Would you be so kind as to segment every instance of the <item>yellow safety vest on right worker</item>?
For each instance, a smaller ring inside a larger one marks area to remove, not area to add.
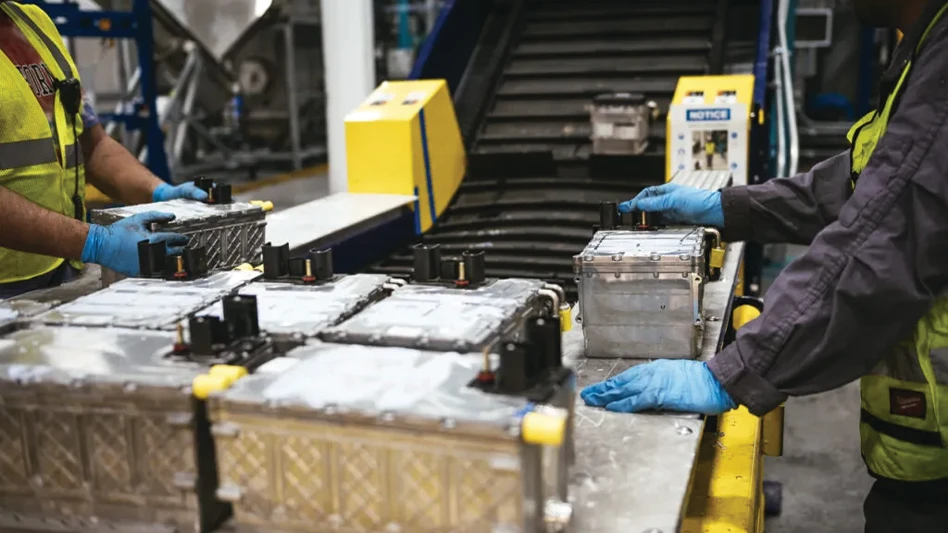
[[[68,117],[62,101],[61,91],[57,91],[54,114],[55,132],[51,130],[46,115],[23,76],[7,56],[0,50],[0,185],[49,210],[71,217],[77,216],[72,200],[76,193],[83,199],[85,179],[81,151],[75,148],[83,129],[81,117]],[[78,74],[51,19],[37,6],[2,1],[0,8],[14,23],[33,46],[57,80],[78,79]],[[50,272],[63,263],[64,259],[16,251],[0,247],[0,283],[27,280]],[[75,172],[78,165],[79,173],[77,189]],[[81,263],[75,261],[74,266],[81,269]],[[53,139],[54,133],[58,138],[58,145]],[[73,129],[75,119],[75,138]]]
[[[878,476],[903,481],[927,481],[948,478],[948,298],[939,298],[925,317],[919,321],[911,338],[897,345],[872,372],[861,379],[861,420],[860,427],[862,454],[869,469]],[[894,89],[888,97],[883,108],[868,114],[853,126],[848,135],[851,147],[853,186],[866,165],[887,127],[890,115],[912,67],[911,61],[906,64]],[[938,13],[921,38],[920,45],[948,8],[947,4]]]

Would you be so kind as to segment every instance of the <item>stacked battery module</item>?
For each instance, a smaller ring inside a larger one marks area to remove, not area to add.
[[[0,531],[93,531],[102,526],[120,531],[161,530],[195,533],[224,530],[256,532],[474,530],[540,532],[564,527],[569,521],[566,470],[572,458],[572,410],[575,377],[561,362],[559,310],[564,303],[562,290],[538,281],[485,279],[482,253],[442,259],[436,246],[416,249],[418,269],[410,282],[377,275],[335,275],[330,249],[291,256],[287,246],[261,246],[262,267],[220,272],[208,268],[206,251],[197,246],[170,257],[162,247],[144,243],[138,249],[144,278],[126,279],[68,303],[24,318],[7,306],[0,317],[6,335],[0,338],[0,473]]]
[[[696,358],[700,354],[704,329],[702,305],[704,283],[719,279],[726,251],[716,228],[670,226],[657,214],[642,211],[620,214],[616,202],[604,202],[600,207],[600,223],[586,248],[572,259],[579,289],[579,304],[587,357],[647,359],[662,358]],[[731,184],[731,173],[720,171],[695,171],[677,173],[671,181],[679,185],[714,190]]]

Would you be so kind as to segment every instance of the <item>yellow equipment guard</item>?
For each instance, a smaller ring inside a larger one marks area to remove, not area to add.
[[[756,417],[742,407],[717,417],[717,431],[708,431],[703,435],[681,532],[686,533],[760,533],[764,528],[763,455],[782,455],[783,406],[762,417]],[[732,325],[737,329],[759,316],[760,312],[752,306],[747,305],[734,309]]]

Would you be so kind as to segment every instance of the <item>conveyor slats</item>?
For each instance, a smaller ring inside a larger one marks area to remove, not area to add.
[[[425,242],[442,243],[448,256],[470,248],[487,252],[487,275],[507,277],[536,277],[561,283],[575,295],[571,256],[581,251],[591,235],[600,201],[628,199],[646,186],[664,181],[665,114],[680,76],[712,73],[711,54],[720,48],[713,41],[721,0],[515,0],[507,7],[518,22],[510,26],[509,47],[498,74],[476,70],[481,65],[470,65],[467,76],[498,80],[491,94],[480,95],[486,107],[475,136],[470,140],[470,169],[454,200],[435,227],[423,237]],[[656,102],[663,115],[651,127],[648,152],[616,163],[591,157],[590,128],[587,106],[596,95],[612,92],[637,92]],[[406,275],[411,269],[411,250],[403,250],[376,267],[377,272]],[[484,35],[496,40],[496,33],[488,30]]]

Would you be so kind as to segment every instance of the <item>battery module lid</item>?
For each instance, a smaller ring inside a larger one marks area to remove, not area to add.
[[[574,256],[574,270],[581,272],[585,269],[622,269],[626,265],[651,265],[656,267],[697,266],[704,263],[704,228],[674,228],[651,231],[638,231],[610,230],[597,232],[582,253]]]
[[[302,285],[267,281],[255,282],[240,289],[237,294],[255,296],[258,303],[260,325],[263,331],[275,334],[291,335],[297,333],[305,337],[313,337],[327,328],[347,319],[383,293],[383,285],[390,279],[385,275],[355,274],[340,277],[324,284],[314,285]],[[199,315],[209,314],[223,318],[223,305],[219,301]]]
[[[369,307],[337,327],[328,329],[323,335],[324,340],[374,345],[395,346],[440,350],[477,351],[492,343],[512,324],[516,322],[542,289],[543,283],[537,280],[496,280],[475,288],[458,288],[451,286],[425,285],[408,285],[397,290],[389,297]]]
[[[296,412],[301,408],[315,410],[334,418],[357,420],[375,423],[381,419],[388,423],[422,426],[442,425],[446,419],[451,421],[455,429],[463,431],[466,424],[492,427],[501,433],[520,417],[529,404],[527,398],[489,393],[469,386],[482,368],[483,356],[479,354],[425,351],[405,348],[378,347],[318,343],[300,347],[288,353],[286,358],[299,360],[288,369],[285,361],[280,361],[281,372],[270,373],[264,365],[256,375],[242,379],[217,399],[224,403],[256,404],[285,407]]]
[[[34,383],[51,383],[74,386],[86,384],[99,384],[121,386],[130,391],[129,386],[142,386],[182,388],[189,387],[194,376],[207,370],[203,365],[185,362],[174,362],[166,358],[175,334],[166,332],[108,328],[63,327],[38,327],[12,333],[0,340],[0,383],[7,382],[3,387],[28,386]]]
[[[102,224],[110,224],[136,214],[152,211],[159,211],[175,215],[175,219],[161,226],[167,228],[180,227],[197,228],[206,224],[218,224],[225,219],[236,223],[265,218],[264,210],[259,206],[246,202],[235,202],[227,204],[209,204],[193,200],[181,199],[176,199],[158,203],[141,204],[100,210],[93,210],[90,215],[93,223]]]

